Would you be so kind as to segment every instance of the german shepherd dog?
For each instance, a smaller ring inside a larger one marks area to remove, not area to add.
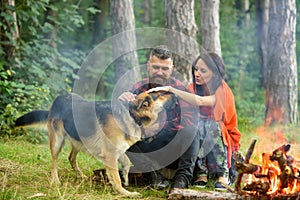
[[[125,152],[131,146],[142,139],[144,135],[142,129],[151,126],[157,119],[159,113],[164,109],[168,109],[174,107],[176,102],[176,97],[169,93],[153,92],[151,93],[141,93],[134,101],[129,103],[127,108],[124,103],[117,100],[113,101],[98,101],[94,102],[85,100],[79,95],[73,93],[58,96],[53,103],[50,110],[36,110],[28,113],[20,117],[16,120],[16,127],[23,127],[41,125],[47,125],[50,148],[52,159],[51,182],[59,183],[59,179],[57,169],[57,157],[63,145],[66,135],[70,140],[72,149],[69,156],[69,162],[76,173],[77,177],[85,177],[77,165],[76,157],[79,151],[83,151],[90,154],[97,159],[101,159],[105,167],[108,178],[114,189],[116,191],[123,195],[130,196],[139,195],[139,192],[130,192],[122,187],[118,169],[118,160],[122,166],[122,175],[124,179],[124,185],[128,186],[128,175],[131,163]]]

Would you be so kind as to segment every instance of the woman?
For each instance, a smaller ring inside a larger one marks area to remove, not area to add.
[[[240,146],[240,139],[241,135],[237,127],[237,117],[236,113],[233,93],[224,80],[225,70],[225,66],[223,60],[216,53],[203,53],[195,61],[192,68],[193,82],[188,85],[188,90],[192,93],[188,93],[171,87],[161,87],[150,90],[148,92],[161,90],[171,92],[175,94],[190,104],[199,106],[199,112],[200,116],[199,125],[199,133],[200,131],[202,145],[198,156],[205,159],[202,163],[205,167],[199,167],[203,168],[207,167],[208,171],[207,173],[201,174],[194,184],[204,187],[207,182],[207,176],[212,177],[216,176],[218,180],[215,184],[215,190],[225,190],[222,184],[228,184],[228,179],[229,169],[231,165],[231,161],[232,153],[239,150]]]

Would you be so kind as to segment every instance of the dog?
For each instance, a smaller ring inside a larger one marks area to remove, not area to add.
[[[76,157],[79,151],[83,151],[102,161],[105,167],[108,179],[115,191],[123,195],[130,196],[140,195],[138,192],[131,192],[122,187],[121,180],[118,169],[118,160],[122,166],[122,174],[124,181],[124,185],[128,186],[128,175],[131,163],[125,152],[131,146],[142,139],[146,135],[143,135],[143,129],[152,125],[156,120],[160,112],[165,109],[170,109],[175,106],[176,98],[173,94],[169,93],[158,92],[146,93],[140,93],[133,102],[129,102],[127,107],[124,102],[116,100],[114,101],[87,101],[77,94],[72,93],[58,96],[53,103],[50,110],[35,110],[20,117],[16,120],[16,128],[43,125],[47,125],[50,149],[52,159],[51,182],[60,183],[57,168],[57,157],[63,145],[66,135],[70,140],[72,149],[69,156],[69,162],[76,173],[77,177],[85,177],[77,165]]]

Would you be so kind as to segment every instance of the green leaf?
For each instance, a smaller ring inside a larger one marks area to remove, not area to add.
[[[94,7],[90,7],[86,9],[88,10],[87,11],[91,13],[92,14],[101,13],[101,10],[97,9]]]

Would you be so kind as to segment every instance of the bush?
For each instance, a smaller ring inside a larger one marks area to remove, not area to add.
[[[38,84],[32,85],[26,85],[23,83],[18,83],[11,77],[16,73],[12,70],[6,70],[5,72],[3,65],[0,65],[0,75],[1,79],[0,84],[0,102],[1,107],[0,114],[0,128],[1,136],[8,136],[19,135],[21,132],[14,129],[15,119],[25,112],[27,112],[33,109],[38,109],[45,108],[45,105],[49,106],[48,105],[50,97],[50,89],[45,85],[39,86]]]
[[[12,7],[7,4],[1,4],[0,25],[0,31],[5,30],[5,35],[1,35],[0,42],[0,126],[1,136],[11,136],[23,134],[13,128],[16,118],[26,112],[36,109],[46,109],[52,101],[58,94],[70,92],[73,80],[77,78],[76,73],[84,56],[83,52],[79,50],[68,51],[59,49],[64,44],[61,39],[64,34],[75,32],[75,28],[80,27],[83,23],[77,7],[66,2],[57,3],[53,4],[46,0],[37,1],[33,0],[24,1],[16,1],[16,6]],[[12,12],[16,12],[20,33],[17,41],[13,36],[13,30],[11,28],[15,22],[11,14]],[[45,20],[45,11],[49,9],[57,12],[56,19],[49,15]],[[57,32],[57,36],[53,38],[49,38],[49,33],[54,30]],[[41,139],[35,139],[31,137],[31,141],[40,141]],[[58,9],[61,7],[65,9]]]

